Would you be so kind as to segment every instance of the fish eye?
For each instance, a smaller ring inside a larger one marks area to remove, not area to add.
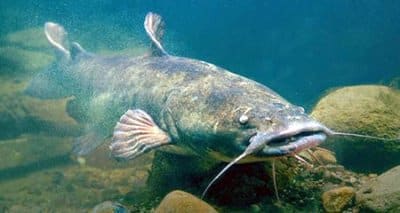
[[[248,123],[249,117],[246,115],[244,114],[240,116],[239,121],[240,124],[244,125]]]

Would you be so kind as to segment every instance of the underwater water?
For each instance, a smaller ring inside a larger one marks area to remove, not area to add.
[[[108,142],[86,157],[77,157],[71,153],[74,141],[86,131],[87,115],[101,117],[102,113],[70,97],[59,99],[41,99],[26,95],[24,91],[34,77],[57,59],[44,34],[44,23],[49,21],[61,24],[68,33],[69,40],[78,42],[87,51],[101,55],[141,56],[149,51],[150,41],[143,27],[144,16],[150,11],[160,14],[166,23],[163,44],[166,51],[172,55],[203,60],[266,85],[293,104],[301,106],[318,120],[341,131],[397,139],[384,144],[368,141],[368,146],[357,145],[346,147],[325,146],[334,152],[313,150],[325,157],[322,164],[333,164],[324,170],[317,166],[312,170],[290,158],[277,163],[278,189],[282,201],[277,203],[272,182],[272,167],[270,162],[236,166],[211,190],[207,201],[220,212],[306,211],[352,210],[358,208],[381,212],[372,204],[364,206],[357,202],[364,198],[358,195],[365,185],[381,177],[379,175],[400,164],[400,91],[400,1],[320,1],[311,3],[303,1],[114,1],[107,0],[87,1],[42,1],[1,0],[0,5],[0,139],[0,212],[87,212],[105,201],[112,201],[96,209],[111,208],[115,212],[123,211],[114,202],[120,203],[133,212],[147,212],[156,209],[164,195],[176,188],[200,196],[207,184],[224,166],[181,157],[150,153],[132,161],[120,163],[109,157]],[[328,107],[319,102],[333,88],[358,85],[378,85],[383,87],[361,89],[344,91],[331,105],[344,115],[343,119],[337,114],[323,115]],[[340,207],[332,207],[322,193],[340,187],[351,187],[351,193],[341,191],[348,201]],[[387,209],[394,212],[400,209],[400,199],[398,196]],[[314,157],[306,154],[302,157],[312,162]],[[363,118],[355,117],[359,111]],[[392,186],[395,193],[400,189]],[[365,112],[358,109],[364,106]]]

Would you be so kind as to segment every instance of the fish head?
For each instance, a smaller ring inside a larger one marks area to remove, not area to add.
[[[233,132],[247,132],[252,135],[244,134],[245,137],[238,137],[234,144],[240,154],[227,161],[228,163],[210,182],[200,197],[204,198],[212,185],[230,168],[237,163],[247,163],[265,160],[272,157],[276,157],[294,155],[298,157],[296,153],[308,148],[316,146],[323,142],[327,136],[331,131],[311,118],[305,113],[303,108],[291,104],[276,94],[266,89],[267,93],[259,98],[253,97],[249,99],[243,98],[246,102],[240,102],[237,110],[233,110],[229,116],[231,120],[234,120],[241,125],[241,128],[236,128],[224,129]],[[276,196],[279,201],[279,197],[276,189],[275,168],[273,160],[272,166],[274,187]],[[235,106],[231,101],[230,105]]]
[[[216,134],[226,136],[213,149],[218,149],[218,153],[223,153],[227,156],[236,156],[240,153],[246,152],[255,161],[262,161],[266,158],[293,155],[303,150],[317,146],[325,140],[329,132],[327,128],[306,114],[303,108],[292,104],[277,95],[263,92],[265,95],[253,95],[243,96],[239,98],[231,98],[220,108],[218,125],[215,129]],[[229,143],[230,147],[226,145],[221,148],[220,144]]]
[[[315,120],[305,113],[303,108],[286,102],[281,102],[279,101],[266,104],[260,108],[255,108],[253,112],[248,112],[248,123],[252,122],[252,125],[256,133],[248,140],[243,141],[246,146],[244,151],[254,156],[261,157],[275,157],[293,155],[303,150],[317,146],[325,140],[329,132],[329,131],[326,127]]]

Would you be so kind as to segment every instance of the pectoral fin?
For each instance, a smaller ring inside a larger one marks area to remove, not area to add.
[[[162,130],[156,125],[151,116],[142,110],[138,109],[133,110],[129,110],[121,117],[119,121],[115,127],[112,140],[110,147],[112,154],[112,156],[118,160],[128,160],[133,159],[149,151],[161,146],[166,145],[171,143],[171,140],[168,134]]]
[[[93,129],[85,130],[85,132],[87,133],[77,138],[73,146],[73,148],[72,153],[76,155],[81,156],[89,154],[103,143],[106,137],[97,131],[93,130]]]

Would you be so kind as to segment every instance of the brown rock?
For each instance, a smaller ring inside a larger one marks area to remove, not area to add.
[[[336,164],[337,162],[335,155],[330,151],[326,149],[320,148],[317,149],[317,150],[313,152],[313,153],[317,159],[321,161],[324,164]]]
[[[355,190],[351,187],[342,187],[334,189],[324,192],[322,196],[322,200],[324,208],[327,212],[341,212],[344,208],[350,204],[353,199],[355,195]]]
[[[155,211],[155,213],[191,213],[196,212],[209,213],[213,213],[217,212],[215,209],[205,202],[194,196],[190,194],[183,191],[176,190],[171,192],[164,197],[160,204]]]
[[[400,212],[400,166],[396,166],[383,174],[366,182],[357,193],[356,200],[357,205],[359,206],[361,210],[376,212]]]
[[[61,164],[69,163],[69,157],[72,147],[72,138],[68,137],[61,137],[41,135],[24,134],[17,138],[6,140],[0,140],[0,154],[1,158],[0,171],[0,179],[21,175],[25,173],[56,165]]]
[[[44,131],[56,135],[78,135],[80,130],[80,125],[66,113],[66,106],[69,99],[53,100],[41,100],[23,95],[23,91],[27,83],[28,82],[12,82],[6,79],[0,78],[0,127],[3,131],[0,131],[0,139],[11,138],[27,132],[33,132]]]

